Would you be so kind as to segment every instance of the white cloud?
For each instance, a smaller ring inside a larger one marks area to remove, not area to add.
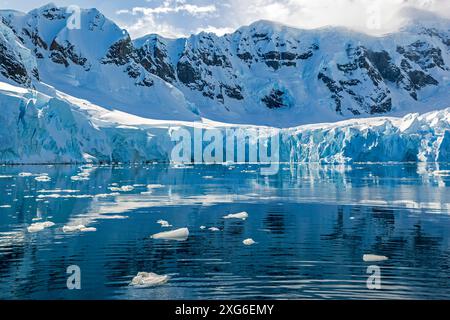
[[[157,33],[171,37],[184,36],[202,31],[213,32],[220,35],[231,32],[237,28],[261,19],[270,20],[295,27],[306,28],[316,28],[330,25],[347,27],[371,34],[381,34],[396,30],[403,22],[398,13],[405,7],[413,7],[437,13],[450,18],[450,0],[220,0],[206,2],[206,0],[148,0],[147,3],[160,3],[149,7],[141,6],[118,11],[119,17],[128,16],[126,27],[134,37],[150,33]]]

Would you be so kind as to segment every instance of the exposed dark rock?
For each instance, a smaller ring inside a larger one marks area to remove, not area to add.
[[[224,84],[221,84],[221,88],[223,88],[227,96],[233,99],[239,100],[243,100],[244,98],[241,92],[242,92],[242,88],[239,86],[232,87]]]
[[[178,79],[183,83],[186,85],[192,84],[196,82],[197,81],[201,80],[201,77],[199,73],[194,69],[189,61],[179,61],[177,65],[177,71]]]
[[[107,64],[114,64],[120,66],[122,66],[130,62],[133,54],[133,47],[130,37],[125,38],[120,40],[115,43],[110,47],[106,56],[102,61],[102,63]]]
[[[276,89],[273,89],[270,93],[270,94],[265,96],[260,100],[265,103],[268,108],[272,109],[276,109],[280,108],[285,107],[287,106],[284,101],[284,92],[280,90]]]
[[[385,51],[379,52],[375,52],[368,50],[367,53],[367,57],[380,73],[383,79],[396,83],[400,82],[402,78],[401,70],[393,62],[392,64],[392,59],[389,54]]]
[[[32,82],[25,67],[20,61],[18,61],[16,56],[10,51],[8,49],[4,43],[0,43],[0,72],[3,76],[23,85],[28,85]]]

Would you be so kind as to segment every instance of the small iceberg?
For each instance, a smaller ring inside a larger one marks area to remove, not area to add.
[[[363,260],[366,262],[374,262],[385,261],[389,259],[388,257],[384,256],[370,254],[366,254],[363,256]]]
[[[26,172],[22,172],[17,175],[20,177],[28,177],[32,176],[32,173]]]
[[[83,225],[70,225],[72,226],[67,225],[65,226],[64,226],[62,230],[66,233],[73,232],[93,232],[97,231],[97,229],[92,227],[89,227],[89,228]]]
[[[215,232],[220,231],[220,229],[216,227],[210,227],[208,230]]]
[[[188,236],[189,236],[189,232],[188,228],[182,228],[176,230],[165,232],[158,233],[151,236],[151,238],[156,239],[172,240],[183,241],[187,240]]]
[[[0,205],[0,208],[11,208],[11,205]]]
[[[204,225],[200,226],[201,231],[202,230],[206,229],[206,226],[202,226]]]
[[[225,219],[240,219],[244,220],[248,218],[248,213],[244,211],[245,212],[242,212],[234,214],[230,214],[223,217]]]
[[[35,180],[39,182],[47,182],[51,181],[51,178],[49,176],[45,175],[41,175],[36,177],[35,176]]]
[[[169,280],[169,276],[167,275],[159,275],[154,273],[140,272],[131,280],[130,286],[138,287],[143,288],[155,286],[164,284]]]
[[[161,227],[165,228],[172,227],[172,225],[170,225],[168,221],[162,220],[158,220],[157,223],[161,225]]]
[[[38,232],[43,230],[46,228],[47,228],[51,227],[55,225],[53,222],[47,221],[45,222],[40,222],[31,224],[29,227],[27,227],[28,232],[32,233],[34,232]]]
[[[249,238],[244,240],[243,239],[243,244],[247,246],[250,246],[256,244],[256,243],[253,239]]]
[[[134,190],[134,187],[130,185],[125,185],[127,186],[117,187],[109,187],[110,190],[114,192],[122,191],[123,192],[130,192]]]

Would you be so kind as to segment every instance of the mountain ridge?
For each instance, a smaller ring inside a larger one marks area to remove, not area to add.
[[[74,96],[89,100],[99,105],[150,118],[173,120],[197,120],[203,117],[218,121],[286,127],[307,123],[337,121],[350,118],[383,115],[403,115],[410,112],[424,112],[447,107],[449,99],[450,33],[448,20],[442,19],[437,23],[448,27],[444,30],[420,26],[411,24],[402,31],[380,37],[370,36],[347,29],[327,27],[313,30],[294,28],[273,22],[259,21],[221,37],[205,32],[185,38],[169,39],[156,35],[150,35],[134,40],[123,30],[96,9],[82,9],[82,30],[69,30],[65,25],[69,16],[64,9],[50,4],[23,14],[10,11],[0,11],[1,22],[16,35],[18,45],[29,50],[37,65],[36,72],[29,71],[28,84],[42,82]],[[13,71],[2,75],[10,81],[13,77]]]

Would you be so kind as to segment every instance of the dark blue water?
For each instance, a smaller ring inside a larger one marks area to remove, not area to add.
[[[287,165],[282,167],[278,175],[267,177],[260,176],[257,166],[197,166],[193,168],[172,168],[166,165],[128,166],[81,168],[74,166],[0,166],[0,299],[297,299],[301,298],[324,299],[405,298],[450,299],[450,175],[449,166],[402,164],[366,164],[349,166]],[[151,240],[151,234],[167,230],[155,222],[160,219],[168,220],[175,228],[188,227],[191,233],[186,241]],[[150,288],[140,289],[129,286],[131,279],[141,271],[171,276],[166,284]],[[68,290],[66,268],[77,264],[81,270],[81,290]],[[376,264],[381,270],[381,290],[368,290],[366,268]],[[95,232],[63,233],[62,226],[80,224],[96,228]],[[31,233],[26,230],[31,224],[50,220],[56,224],[39,232]],[[368,263],[363,261],[363,254],[387,255],[388,261]],[[247,220],[224,220],[223,215],[243,211],[250,213]],[[133,184],[135,189],[127,192],[109,190]],[[241,241],[252,237],[258,244],[246,247]],[[47,173],[51,181],[36,181],[36,175]],[[214,226],[220,229],[217,233],[206,229]],[[18,176],[25,171],[33,176]]]

